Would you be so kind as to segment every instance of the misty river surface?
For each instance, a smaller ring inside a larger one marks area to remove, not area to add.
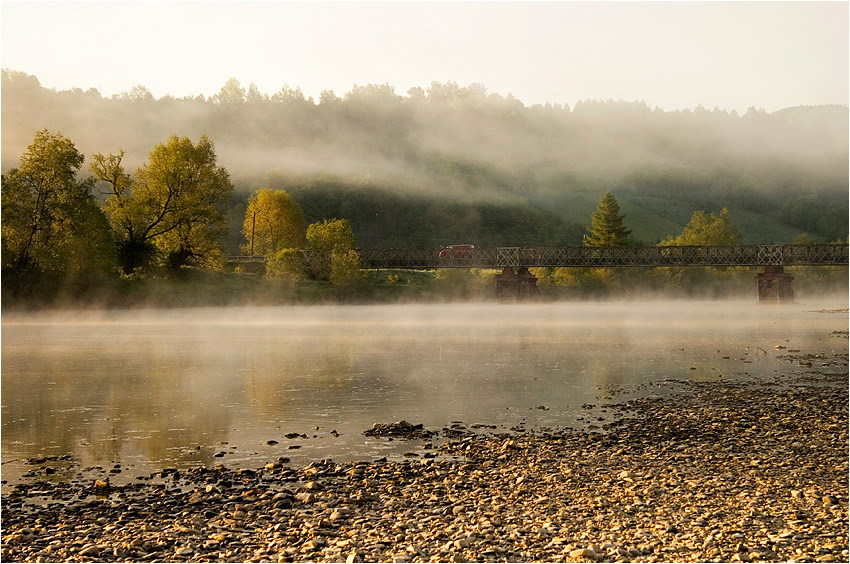
[[[423,455],[422,441],[390,441],[362,435],[376,422],[410,421],[436,431],[457,422],[489,432],[600,424],[582,405],[622,401],[618,388],[634,394],[663,394],[676,389],[675,380],[711,380],[780,375],[800,368],[778,357],[790,350],[822,352],[847,351],[847,339],[830,333],[847,330],[847,314],[824,314],[821,309],[847,308],[846,298],[783,306],[743,302],[601,302],[544,304],[317,306],[56,313],[2,317],[2,478],[11,482],[37,467],[27,463],[29,458],[73,455],[72,473],[87,467],[122,468],[112,481],[129,481],[162,468],[222,464],[232,468],[258,468],[282,455],[301,465],[322,458],[368,460],[412,451]]]

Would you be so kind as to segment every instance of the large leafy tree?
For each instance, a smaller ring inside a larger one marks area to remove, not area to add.
[[[284,249],[302,247],[305,243],[306,223],[302,209],[289,195],[286,191],[262,188],[249,198],[242,231],[247,243],[242,250],[252,255],[272,256]]]
[[[735,245],[743,243],[740,232],[731,219],[728,209],[723,208],[719,214],[709,213],[702,211],[695,211],[690,221],[685,227],[680,235],[676,237],[670,237],[660,243],[663,246],[715,245]]]
[[[591,226],[587,228],[588,234],[584,238],[584,246],[600,246],[609,247],[630,245],[630,231],[624,225],[624,215],[620,215],[619,203],[609,190],[602,197],[596,210],[591,217]]]
[[[334,252],[346,252],[355,248],[355,240],[352,228],[347,219],[332,219],[314,223],[308,226],[306,234],[307,241],[312,249],[321,251]]]
[[[306,237],[311,249],[319,252],[310,266],[311,273],[314,277],[327,280],[337,271],[336,281],[338,282],[344,278],[343,272],[353,273],[352,263],[359,269],[359,259],[353,251],[355,246],[355,240],[352,228],[347,219],[332,219],[310,224],[307,229]]]
[[[4,284],[18,294],[40,282],[54,285],[67,282],[82,283],[91,274],[103,271],[109,267],[114,248],[108,236],[107,224],[93,197],[91,180],[78,180],[77,175],[85,157],[78,151],[72,141],[60,135],[43,130],[36,134],[33,142],[21,158],[19,166],[2,177],[2,243]]]
[[[121,163],[124,153],[106,155],[95,154],[90,169],[95,178],[109,186],[105,209],[119,246],[119,262],[126,275],[148,265],[159,255],[174,267],[190,264],[207,264],[224,254],[218,241],[227,228],[223,207],[229,200],[233,190],[226,168],[218,166],[213,144],[205,135],[195,144],[189,139],[172,135],[167,142],[156,145],[145,164],[138,168],[133,179],[126,174]]]

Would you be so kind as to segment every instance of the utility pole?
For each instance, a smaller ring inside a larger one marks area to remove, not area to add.
[[[253,260],[254,252],[254,234],[255,230],[256,216],[259,210],[254,210],[252,217],[252,229],[251,236],[250,255]]]

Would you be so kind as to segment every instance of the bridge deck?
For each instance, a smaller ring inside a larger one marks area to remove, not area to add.
[[[441,249],[426,248],[358,249],[364,269],[406,269],[473,268],[500,269],[507,267],[682,267],[705,266],[821,266],[848,264],[848,244],[829,244],[825,245],[744,245],[722,246],[654,246],[614,247],[510,247],[478,248],[457,253],[440,253]],[[321,260],[322,252],[306,250],[304,255],[307,261]]]
[[[741,245],[719,246],[651,246],[616,247],[504,247],[480,248],[455,254],[445,253],[442,257],[440,248],[357,249],[363,268],[374,269],[413,269],[470,268],[501,269],[505,267],[686,267],[709,266],[848,266],[848,243],[817,245]],[[307,264],[328,259],[326,251],[302,250]],[[264,256],[230,256],[227,260],[231,262],[265,262]]]

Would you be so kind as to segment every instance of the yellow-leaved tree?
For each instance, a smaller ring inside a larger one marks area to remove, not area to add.
[[[249,198],[242,231],[247,242],[243,247],[243,253],[271,257],[284,249],[302,248],[305,243],[306,223],[302,209],[289,195],[286,191],[262,188]]]

